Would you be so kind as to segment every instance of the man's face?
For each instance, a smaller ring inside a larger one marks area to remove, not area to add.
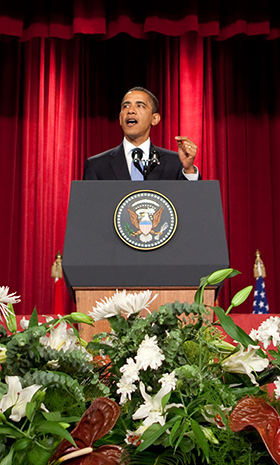
[[[119,117],[119,121],[127,140],[136,146],[138,146],[148,139],[150,132],[151,126],[154,126],[159,123],[160,119],[159,113],[153,113],[152,106],[149,95],[141,91],[131,91],[126,94],[122,102]]]

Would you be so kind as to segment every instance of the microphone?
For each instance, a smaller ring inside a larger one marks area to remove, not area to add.
[[[160,165],[159,159],[160,155],[158,151],[156,149],[152,149],[150,153],[149,159],[146,168],[146,175],[148,175],[159,163]]]

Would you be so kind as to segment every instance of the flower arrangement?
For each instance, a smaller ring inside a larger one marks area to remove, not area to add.
[[[0,326],[0,429],[0,465],[16,464],[21,465],[46,465],[63,438],[75,446],[75,443],[69,432],[81,418],[87,408],[96,397],[109,395],[109,390],[102,381],[102,370],[85,347],[86,343],[82,341],[74,324],[80,321],[92,324],[92,319],[85,315],[76,313],[55,319],[49,319],[43,324],[38,325],[38,317],[35,309],[29,321],[22,320],[23,331],[17,332],[16,320],[12,305],[20,299],[8,293],[8,288],[0,288],[0,308],[5,319],[7,327],[12,334],[8,336],[5,326]]]
[[[235,464],[272,464],[276,458],[275,451],[278,445],[272,441],[269,446],[261,432],[257,420],[261,410],[271,413],[275,425],[280,425],[277,411],[280,386],[280,358],[277,351],[266,351],[268,344],[271,340],[279,344],[280,317],[271,330],[269,323],[250,336],[237,326],[228,314],[230,310],[245,301],[253,286],[247,287],[234,296],[227,312],[217,306],[212,308],[219,320],[212,324],[207,318],[209,310],[203,303],[203,292],[206,285],[214,285],[237,274],[233,269],[218,271],[202,279],[193,304],[175,302],[161,306],[158,310],[144,317],[139,316],[139,311],[148,306],[151,296],[149,291],[136,294],[117,292],[112,298],[99,302],[90,314],[95,321],[104,318],[108,318],[112,332],[95,335],[88,347],[101,353],[111,364],[107,374],[112,397],[118,402],[121,408],[121,414],[114,428],[101,442],[125,444],[130,457],[130,464],[209,464],[214,465]],[[276,388],[272,400],[263,385],[276,381]],[[225,341],[224,332],[233,338],[236,343],[230,344]],[[254,404],[239,404],[246,399],[255,400]],[[252,426],[251,431],[243,430],[245,426]],[[251,418],[246,423],[243,418]]]
[[[212,307],[218,321],[210,322],[208,318],[209,310],[203,303],[204,286],[214,285],[237,274],[233,269],[218,271],[202,279],[193,304],[175,302],[163,305],[157,310],[143,318],[139,312],[148,307],[152,300],[150,291],[136,293],[118,292],[111,298],[98,302],[89,315],[74,313],[40,325],[35,311],[29,322],[23,321],[24,331],[17,332],[12,304],[20,298],[8,294],[8,288],[0,288],[0,307],[11,335],[2,326],[0,344],[1,381],[0,386],[0,465],[19,464],[47,465],[54,458],[60,464],[61,454],[55,451],[59,445],[62,453],[80,451],[81,458],[68,460],[70,464],[99,463],[98,454],[90,447],[82,451],[75,442],[80,423],[70,435],[72,428],[82,418],[89,418],[89,412],[97,412],[94,399],[107,396],[121,408],[109,407],[118,413],[109,427],[104,429],[105,437],[94,432],[88,434],[93,438],[96,451],[115,450],[115,458],[105,463],[116,463],[120,448],[126,448],[120,463],[156,465],[164,464],[257,465],[280,464],[280,456],[278,440],[280,428],[278,399],[280,395],[280,357],[278,353],[280,342],[280,318],[271,318],[249,335],[235,324],[229,314],[230,310],[244,302],[251,290],[251,285],[237,293],[226,311],[218,307]],[[74,325],[77,321],[92,325],[102,318],[108,318],[112,332],[95,335],[89,344],[83,343]],[[273,382],[275,386],[272,396],[266,386]],[[225,341],[225,333],[235,341],[232,345]],[[97,355],[103,359],[103,364],[95,360]],[[270,349],[270,342],[276,347]]]

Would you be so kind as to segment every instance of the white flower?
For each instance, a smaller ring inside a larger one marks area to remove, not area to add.
[[[10,311],[8,307],[8,304],[15,304],[19,302],[20,302],[20,296],[15,296],[16,292],[12,293],[13,294],[8,294],[9,288],[8,286],[4,286],[0,287],[0,310],[5,319]],[[0,315],[0,320],[2,320],[1,313]]]
[[[28,328],[29,324],[29,320],[26,319],[25,316],[20,320],[20,325],[23,330],[29,329]]]
[[[232,355],[224,359],[221,363],[224,370],[230,372],[243,374],[247,374],[250,378],[253,384],[257,384],[254,376],[252,372],[259,372],[266,368],[269,363],[268,359],[261,357],[255,354],[260,348],[259,346],[255,346],[249,345],[246,351],[244,353],[244,347],[240,344],[238,351]]]
[[[226,427],[217,409],[211,404],[208,404],[203,407],[205,408],[200,410],[204,418],[209,422],[216,425],[218,428],[226,430]],[[233,408],[227,408],[222,405],[220,407],[221,411],[222,410],[226,417],[228,417],[229,413],[232,409]]]
[[[124,374],[122,375],[131,381],[131,382],[138,381],[139,379],[139,370],[137,365],[132,358],[129,358],[125,361],[127,361],[127,364],[123,365],[120,369],[120,372]]]
[[[157,340],[156,336],[150,337],[147,335],[145,335],[145,338],[140,345],[137,351],[137,355],[135,357],[136,362],[139,370],[141,369],[145,370],[149,367],[156,370],[162,363],[165,359],[164,355],[161,349],[157,345]]]
[[[156,294],[151,300],[152,292],[148,290],[138,293],[126,293],[126,289],[118,293],[118,289],[115,294],[110,298],[105,297],[105,300],[101,300],[100,302],[96,302],[96,307],[93,307],[93,311],[88,314],[96,321],[105,319],[121,314],[122,311],[126,313],[128,316],[134,313],[137,313],[143,309],[147,309],[150,304],[157,296]]]
[[[25,416],[26,404],[31,401],[34,394],[40,389],[41,385],[35,385],[29,386],[23,389],[19,380],[18,376],[6,376],[5,380],[8,386],[8,393],[1,398],[0,405],[0,411],[4,412],[11,407],[13,407],[11,412],[10,419],[17,422],[21,420],[21,418]]]
[[[265,349],[269,346],[271,341],[276,348],[279,343],[280,343],[280,318],[278,317],[271,317],[266,320],[262,322],[257,331],[257,337],[260,343],[261,342],[262,342]]]
[[[0,363],[5,361],[7,357],[6,354],[7,350],[5,346],[0,345]]]
[[[276,386],[275,391],[274,389],[276,399],[279,399],[280,397],[280,376],[278,376],[274,382],[275,386]]]
[[[165,423],[165,419],[167,410],[174,406],[179,407],[184,407],[180,404],[172,404],[166,405],[165,410],[162,409],[162,400],[164,396],[170,392],[170,388],[168,386],[162,387],[158,393],[152,398],[145,390],[145,386],[142,381],[139,384],[139,388],[142,396],[145,401],[139,408],[132,416],[133,420],[145,419],[143,422],[143,426],[148,427],[155,423],[159,423],[162,427]]]
[[[133,393],[136,389],[136,387],[128,377],[122,376],[122,377],[117,384],[118,387],[117,394],[121,394],[120,405],[121,403],[121,405],[125,403],[127,399],[131,400],[131,393]]]
[[[136,293],[126,293],[126,289],[121,292],[116,292],[115,297],[115,301],[121,310],[125,312],[128,316],[132,314],[137,313],[144,309],[149,309],[147,308],[153,301],[159,295],[157,294],[151,299],[152,291],[147,290],[142,292]]]
[[[120,309],[118,305],[117,305],[115,301],[115,293],[113,296],[109,298],[105,297],[105,300],[100,299],[102,300],[100,302],[96,302],[96,307],[93,307],[93,309],[89,314],[93,319],[94,321],[98,321],[112,317],[117,315],[120,314]]]
[[[125,442],[130,445],[134,445],[136,446],[140,445],[141,441],[141,437],[148,427],[149,426],[140,425],[140,426],[137,430],[133,431],[127,430],[126,439],[125,437]]]
[[[92,360],[92,356],[88,353],[84,347],[77,345],[78,341],[77,337],[75,336],[72,328],[67,329],[67,324],[65,321],[61,321],[59,325],[55,328],[51,329],[49,336],[45,336],[40,338],[40,343],[46,347],[48,346],[57,351],[61,349],[65,352],[68,350],[71,351],[80,349],[83,353],[87,354],[89,360]]]
[[[249,332],[249,337],[255,341],[258,341],[258,331],[256,329],[252,329],[250,333]]]
[[[165,373],[159,380],[159,381],[162,385],[162,387],[164,387],[166,386],[170,388],[170,390],[172,390],[176,389],[176,383],[177,379],[175,377],[175,373],[174,371],[171,373]]]

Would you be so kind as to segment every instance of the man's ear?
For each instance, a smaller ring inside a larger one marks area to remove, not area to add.
[[[152,118],[152,126],[155,126],[160,122],[161,118],[160,114],[158,113],[153,113]]]

